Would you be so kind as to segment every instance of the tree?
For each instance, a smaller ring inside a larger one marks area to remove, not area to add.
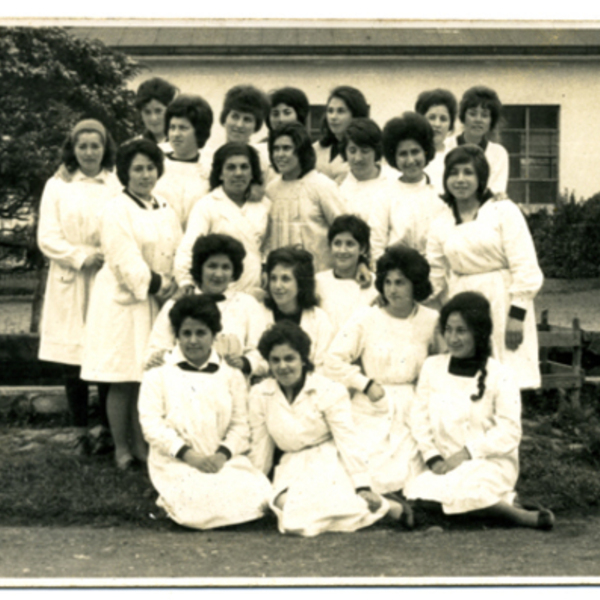
[[[134,93],[126,88],[126,82],[141,71],[141,67],[128,57],[106,47],[102,42],[79,40],[60,28],[0,27],[0,219],[9,220],[10,231],[0,231],[0,258],[20,256],[20,268],[38,270],[41,276],[46,262],[34,242],[39,204],[45,183],[55,172],[60,162],[60,148],[65,137],[75,123],[82,118],[95,118],[103,122],[118,143],[132,137],[140,125],[133,101]],[[32,315],[32,331],[36,331],[43,288],[42,276]]]

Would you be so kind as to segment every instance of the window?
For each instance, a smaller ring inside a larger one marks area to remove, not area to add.
[[[326,111],[326,105],[311,105],[310,108],[307,120],[306,127],[313,142],[317,141],[321,136],[321,123]]]
[[[508,196],[516,202],[527,204],[553,203],[557,200],[558,192],[559,107],[551,105],[504,105],[503,110],[503,126],[500,134],[501,142],[509,153],[509,171]]]

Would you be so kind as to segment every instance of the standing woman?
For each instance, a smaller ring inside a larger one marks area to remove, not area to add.
[[[190,95],[180,95],[168,106],[165,117],[165,127],[172,150],[165,153],[164,173],[156,187],[156,193],[165,198],[179,217],[183,229],[185,230],[190,213],[195,203],[209,192],[209,166],[204,154],[200,154],[210,136],[213,119],[212,109],[202,97]]]
[[[187,293],[193,291],[194,282],[190,272],[192,261],[193,247],[198,237],[214,233],[231,235],[242,243],[246,252],[243,271],[238,281],[232,282],[231,289],[251,293],[257,292],[260,288],[261,280],[262,256],[261,251],[268,224],[268,216],[271,205],[270,200],[264,195],[259,201],[253,198],[251,192],[252,186],[261,186],[263,181],[258,154],[253,147],[245,143],[229,142],[218,149],[214,156],[209,180],[211,192],[196,203],[190,215],[186,231],[175,258],[175,272],[178,283]]]
[[[498,198],[507,198],[506,194],[509,176],[509,161],[508,152],[501,144],[490,141],[489,136],[495,130],[501,115],[502,105],[496,91],[484,86],[476,86],[467,90],[462,97],[459,108],[459,118],[463,124],[463,132],[456,137],[456,145],[475,144],[482,149],[489,164],[490,172],[488,187]]]
[[[327,102],[326,113],[321,125],[322,134],[320,140],[314,143],[314,147],[316,154],[316,166],[317,170],[331,178],[339,185],[344,180],[350,168],[344,157],[343,152],[345,141],[345,133],[353,118],[369,117],[369,107],[363,93],[359,90],[350,86],[338,86],[331,93]]]
[[[110,426],[115,446],[115,460],[119,468],[126,469],[137,459],[144,462],[147,453],[140,427],[137,410],[137,398],[143,371],[144,356],[153,321],[158,313],[159,306],[177,290],[172,274],[173,258],[181,237],[180,223],[173,209],[164,201],[154,197],[153,192],[156,182],[163,172],[163,153],[151,140],[135,139],[121,145],[117,155],[117,176],[126,189],[108,203],[102,217],[100,233],[101,246],[106,260],[97,277],[91,298],[83,352],[82,378],[88,381],[110,382],[107,407]]]
[[[415,106],[415,111],[426,118],[430,123],[434,132],[435,156],[426,166],[425,171],[438,194],[444,194],[443,182],[444,159],[449,150],[456,146],[456,138],[447,136],[453,132],[457,111],[457,102],[455,97],[450,91],[443,89],[435,89],[420,93]]]
[[[543,275],[539,267],[533,242],[525,219],[519,207],[510,200],[490,201],[492,194],[487,185],[490,168],[483,152],[478,146],[464,145],[454,149],[446,156],[444,178],[445,200],[452,210],[442,216],[432,225],[427,246],[427,257],[432,269],[432,280],[435,298],[446,292],[449,298],[462,291],[479,291],[490,301],[494,328],[492,338],[493,356],[514,369],[517,383],[520,388],[536,388],[540,386],[537,334],[533,301],[543,282]]]
[[[270,130],[273,131],[285,124],[294,122],[298,122],[305,126],[310,108],[309,102],[307,96],[302,90],[292,87],[285,87],[274,91],[269,95],[270,105],[269,119],[267,123]]]
[[[73,423],[78,431],[78,450],[85,454],[91,449],[87,435],[88,417],[88,385],[80,377],[84,331],[87,315],[89,298],[96,274],[105,261],[100,246],[100,215],[110,199],[119,193],[119,185],[112,171],[115,159],[115,145],[110,135],[99,121],[87,118],[77,123],[65,140],[62,150],[62,164],[56,175],[47,182],[42,198],[37,236],[40,249],[50,262],[41,321],[40,359],[65,364],[65,389]],[[99,394],[103,413],[107,389],[99,383]]]
[[[344,202],[336,184],[327,177],[315,169],[315,153],[308,134],[300,123],[289,123],[270,133],[269,150],[272,163],[279,176],[267,186],[267,194],[272,202],[266,248],[271,250],[290,245],[299,245],[314,255],[316,272],[331,267],[331,260],[327,240],[327,232],[334,219],[345,212]]]
[[[492,325],[489,302],[479,293],[463,292],[455,296],[441,309],[440,324],[450,353],[427,358],[422,368],[417,389],[417,397],[410,422],[422,456],[429,469],[408,483],[405,489],[406,497],[412,500],[420,499],[438,503],[446,514],[477,513],[522,526],[548,530],[554,526],[554,516],[548,509],[528,510],[515,506],[515,487],[519,474],[518,448],[521,437],[521,406],[519,390],[509,369],[490,357]]]
[[[145,128],[142,136],[156,143],[165,152],[170,149],[165,128],[165,114],[168,106],[174,99],[178,91],[176,87],[164,79],[156,77],[145,81],[138,87],[135,100],[135,105],[140,114]]]

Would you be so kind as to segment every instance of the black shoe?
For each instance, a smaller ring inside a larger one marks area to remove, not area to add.
[[[77,439],[73,447],[74,454],[78,456],[90,456],[91,452],[91,443],[89,438],[87,434],[81,434]]]

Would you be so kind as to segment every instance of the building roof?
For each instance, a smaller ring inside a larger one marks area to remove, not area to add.
[[[86,39],[99,39],[107,45],[129,54],[138,56],[193,55],[225,56],[230,55],[312,55],[445,56],[469,54],[495,56],[600,56],[600,28],[452,27],[410,27],[406,26],[364,27],[233,26],[223,25],[209,26],[204,23],[199,26],[112,26],[66,27],[73,35]]]

